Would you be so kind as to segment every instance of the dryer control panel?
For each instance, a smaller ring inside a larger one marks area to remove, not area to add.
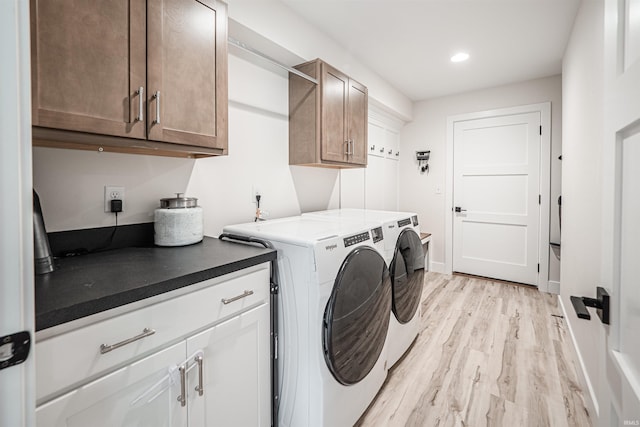
[[[383,234],[382,227],[378,227],[371,230],[372,240],[373,238],[373,243],[375,243],[379,242],[383,240]]]
[[[416,215],[412,216],[413,227],[414,226],[415,226],[419,225],[418,218],[418,217],[419,216]]]
[[[359,243],[364,242],[370,239],[370,235],[368,231],[366,232],[360,233],[355,235],[344,238],[344,243],[345,247],[348,247],[355,244]]]
[[[398,221],[398,227],[402,227],[413,224],[410,218],[406,218]]]

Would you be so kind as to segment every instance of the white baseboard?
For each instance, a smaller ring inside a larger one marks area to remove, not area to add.
[[[438,273],[445,273],[445,265],[444,263],[431,261],[430,264],[430,271]]]
[[[548,285],[547,292],[550,293],[555,294],[559,294],[560,292],[560,282],[556,281],[550,281],[552,280],[548,281]]]
[[[579,377],[580,382],[582,386],[587,388],[589,394],[584,394],[585,402],[590,413],[594,416],[593,420],[596,424],[599,414],[599,407],[597,398],[588,374],[587,373],[583,358],[580,351],[575,338],[568,315],[560,295],[557,295],[558,302],[563,314],[565,322],[567,326],[574,352],[574,354],[577,358],[579,363],[579,369],[576,370]]]

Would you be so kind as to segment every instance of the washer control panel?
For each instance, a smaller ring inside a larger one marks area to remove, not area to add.
[[[416,215],[412,216],[413,227],[414,226],[415,226],[419,225],[418,218],[418,217],[419,216]]]
[[[345,247],[348,247],[355,244],[359,243],[364,242],[370,239],[370,235],[368,231],[366,232],[360,233],[355,235],[344,238],[344,243]]]
[[[403,227],[412,224],[412,222],[410,218],[406,218],[398,221],[398,227]]]
[[[373,243],[376,243],[383,240],[383,234],[382,227],[378,227],[371,230],[372,240],[373,238]]]

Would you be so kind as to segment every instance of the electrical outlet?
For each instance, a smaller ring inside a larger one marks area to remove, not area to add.
[[[255,204],[256,202],[256,195],[262,195],[262,194],[258,187],[254,185],[252,185],[251,188],[251,202]]]
[[[104,211],[110,213],[111,211],[111,207],[110,202],[114,199],[118,199],[122,200],[122,213],[125,209],[125,188],[118,186],[104,186]]]

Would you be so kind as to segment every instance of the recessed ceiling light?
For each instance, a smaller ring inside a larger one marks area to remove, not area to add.
[[[469,54],[465,52],[460,52],[458,53],[457,53],[450,58],[451,62],[458,63],[456,62],[461,62],[465,61],[469,59]]]

